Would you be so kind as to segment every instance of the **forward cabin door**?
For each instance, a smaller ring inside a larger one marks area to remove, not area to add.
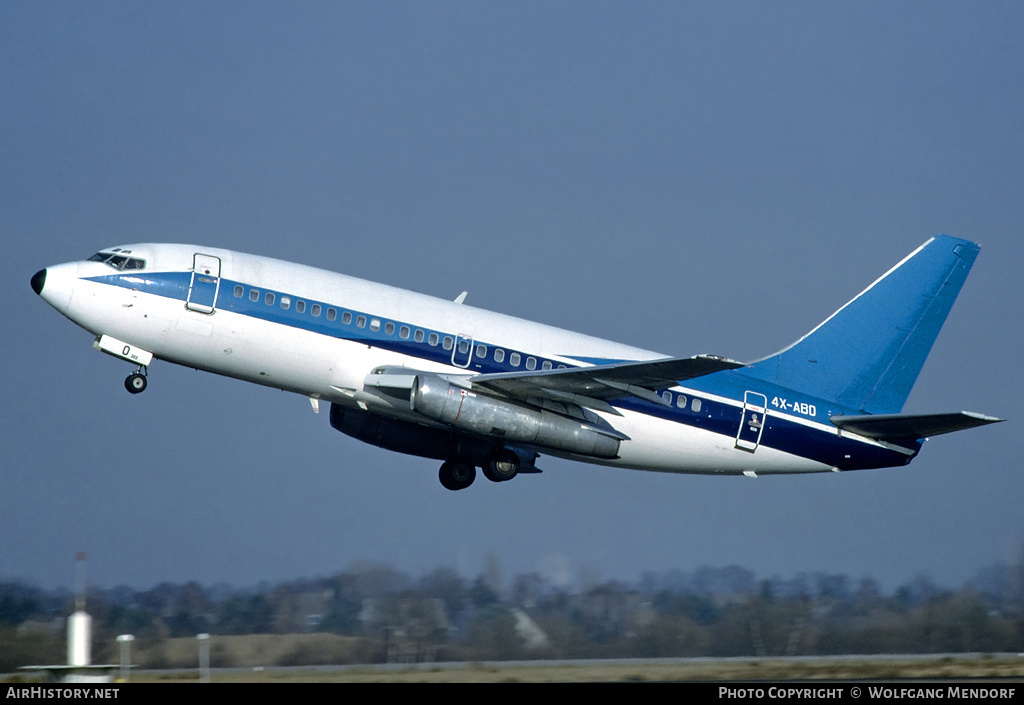
[[[221,260],[217,257],[195,252],[192,274],[188,296],[186,303],[186,308],[201,313],[210,314],[214,312],[220,284]]]

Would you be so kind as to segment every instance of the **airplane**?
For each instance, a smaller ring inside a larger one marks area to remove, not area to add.
[[[670,473],[750,476],[856,470],[907,465],[929,437],[1003,420],[974,412],[901,415],[900,411],[979,252],[978,244],[941,234],[927,241],[809,333],[778,353],[747,363],[713,355],[674,357],[468,306],[465,291],[452,301],[294,263],[217,248],[182,244],[135,244],[103,249],[87,259],[47,267],[30,278],[33,290],[62,314],[94,336],[94,348],[135,365],[124,384],[133,395],[146,390],[151,362],[161,360],[307,396],[315,412],[328,401],[330,426],[361,441],[392,451],[443,461],[438,476],[445,489],[460,490],[472,484],[479,468],[490,481],[505,482],[521,474],[537,473],[540,454],[609,466]]]

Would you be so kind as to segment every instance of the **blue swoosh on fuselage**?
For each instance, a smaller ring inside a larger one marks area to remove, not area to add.
[[[562,361],[543,357],[478,340],[474,344],[505,351],[505,359],[500,364],[490,356],[482,359],[474,355],[468,368],[452,365],[452,350],[427,343],[431,333],[437,334],[439,340],[456,335],[309,298],[222,278],[215,308],[343,340],[369,345],[423,360],[449,365],[460,371],[487,373],[521,371],[524,367],[511,365],[508,361],[514,352],[524,360],[533,356],[539,370],[546,361],[556,366],[577,367],[563,360],[571,359],[592,364],[607,364],[627,361],[597,357],[565,356]],[[920,442],[910,455],[808,427],[776,412],[769,411],[760,445],[843,469],[862,469],[902,465],[910,462],[920,447]],[[695,427],[731,438],[737,437],[743,408],[702,398],[701,412],[694,412],[688,403],[684,407],[659,405],[634,397],[624,397],[613,401],[615,407]],[[192,272],[132,272],[90,277],[86,280],[187,302]],[[750,378],[740,377],[742,371],[729,370],[687,381],[687,387],[720,397],[742,399],[744,389],[751,389]],[[399,338],[398,331],[401,326],[424,331],[424,342]],[[285,295],[294,302],[288,310],[264,303],[266,293],[274,293],[276,303]],[[357,327],[354,322],[361,315],[382,322],[378,331]],[[319,318],[295,310],[294,301],[306,301],[307,312],[317,303],[323,312]],[[336,321],[327,321],[325,314],[330,307],[337,311]],[[341,323],[344,312],[352,313],[352,323]],[[256,302],[248,298],[251,289],[260,291]],[[394,333],[386,334],[384,325],[394,323]],[[242,287],[242,296],[234,295],[236,285]]]

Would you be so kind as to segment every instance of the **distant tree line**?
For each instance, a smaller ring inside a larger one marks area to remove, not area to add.
[[[114,644],[117,634],[134,633],[139,653],[203,632],[218,635],[321,633],[345,638],[345,649],[316,646],[324,641],[310,641],[290,658],[289,666],[316,663],[573,658],[781,656],[890,653],[1024,652],[1024,555],[1017,563],[987,568],[958,590],[941,588],[922,576],[886,594],[874,580],[822,573],[762,579],[740,566],[644,574],[635,582],[608,581],[570,590],[535,573],[519,574],[503,585],[494,559],[477,579],[468,579],[443,566],[415,578],[384,564],[360,563],[329,577],[294,581],[244,590],[227,587],[163,583],[145,591],[125,587],[89,590],[87,606],[94,622],[94,660],[117,660]],[[31,663],[60,663],[65,657],[65,620],[74,599],[66,590],[47,591],[18,581],[0,582],[0,673]]]

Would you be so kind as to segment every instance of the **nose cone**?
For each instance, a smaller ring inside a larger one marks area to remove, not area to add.
[[[53,265],[36,273],[31,279],[31,285],[34,291],[44,300],[63,314],[68,315],[68,309],[77,283],[80,263],[76,262]]]
[[[45,285],[47,270],[43,269],[36,273],[31,279],[31,286],[37,295],[41,295],[42,292]]]

